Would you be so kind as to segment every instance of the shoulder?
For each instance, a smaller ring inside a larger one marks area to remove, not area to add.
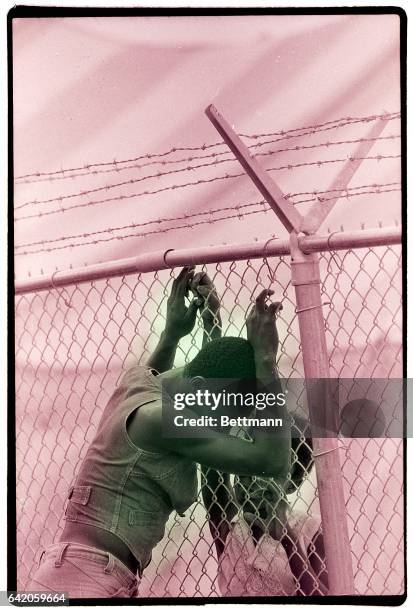
[[[159,429],[162,423],[162,402],[160,398],[153,398],[152,400],[142,405],[136,413],[136,417],[141,427],[156,429]]]
[[[162,435],[162,406],[161,399],[148,395],[144,403],[134,409],[130,414],[126,424],[127,434],[134,445],[142,450],[157,453],[163,450],[161,445]]]
[[[128,366],[124,371],[120,379],[118,387],[127,387],[131,380],[142,377],[146,369],[143,365],[135,364],[132,366]]]
[[[135,364],[127,368],[120,380],[119,387],[128,393],[133,392],[151,391],[155,393],[160,393],[161,391],[160,384],[157,378],[156,371],[153,370],[144,365],[139,364]]]
[[[127,420],[127,427],[128,431],[135,443],[143,436],[154,434],[156,428],[158,432],[161,424],[162,404],[162,397],[160,384],[150,368],[142,365],[134,365],[126,370],[119,384],[119,389],[122,394],[122,401],[125,409],[128,415]]]

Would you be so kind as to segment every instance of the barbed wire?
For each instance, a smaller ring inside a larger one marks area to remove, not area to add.
[[[19,210],[32,205],[38,205],[50,203],[83,196],[98,192],[103,191],[141,182],[150,179],[154,178],[158,179],[165,176],[217,165],[228,162],[232,162],[237,159],[234,156],[223,159],[214,159],[214,161],[162,172],[159,172],[141,177],[103,186],[66,195],[61,195],[56,197],[43,200],[34,200],[15,206],[15,210]],[[400,138],[399,134],[369,138],[362,138],[340,141],[330,141],[313,145],[304,145],[258,153],[254,157],[266,156],[283,152],[292,152],[323,147],[328,148],[332,146],[365,142],[370,142]],[[204,156],[209,158],[212,156]]]
[[[344,188],[332,188],[324,190],[320,190],[314,189],[310,191],[305,191],[293,193],[288,193],[284,194],[284,198],[287,199],[307,195],[314,196],[311,198],[294,201],[291,201],[293,205],[317,201],[326,201],[319,196],[329,193],[340,193],[353,191],[363,189],[372,189],[367,193],[375,193],[376,189],[380,189],[386,187],[398,185],[401,186],[401,181],[392,181],[394,182],[382,183],[374,183]]]
[[[209,159],[216,159],[215,164],[228,162],[236,160],[235,155],[222,160],[217,159],[223,155],[228,155],[228,150],[203,155],[195,155],[174,160],[159,160],[147,162],[140,164],[133,164],[119,167],[117,162],[114,168],[71,174],[64,177],[49,177],[32,180],[22,181],[16,184],[32,184],[42,182],[48,182],[63,178],[70,178],[83,177],[93,175],[106,174],[128,170],[139,170],[151,166],[160,165],[164,167],[167,165],[175,165],[179,163],[191,163],[196,160]],[[327,148],[335,146],[381,140],[387,140],[400,138],[400,134],[387,135],[373,138],[361,138],[336,141],[329,141],[308,145],[299,145],[255,153],[253,157],[265,156],[282,153],[321,148]],[[270,140],[250,146],[250,149],[261,147],[267,144],[272,144],[284,140],[283,137],[275,140]],[[158,173],[155,175],[150,175],[139,180],[162,176],[168,173]],[[40,203],[35,200],[24,204],[25,205],[32,203]],[[176,172],[181,172],[188,168],[174,170]]]
[[[32,254],[44,252],[48,252],[81,246],[94,245],[115,240],[121,240],[129,238],[144,237],[154,234],[165,233],[169,231],[181,229],[188,229],[199,225],[210,224],[220,221],[240,217],[240,213],[229,215],[215,219],[209,219],[196,222],[190,224],[186,224],[170,228],[166,228],[148,231],[149,232],[141,232],[117,236],[79,243],[74,243],[66,245],[52,247],[41,249],[25,251],[20,253],[16,253],[16,256]],[[262,211],[259,210],[248,212],[241,214],[241,217],[256,214]]]
[[[281,130],[277,132],[262,133],[257,135],[240,134],[240,136],[247,138],[255,139],[259,137],[264,137],[277,135],[281,135],[297,131],[309,130],[326,131],[322,128],[334,129],[348,125],[363,122],[370,122],[376,120],[391,120],[396,118],[400,118],[400,112],[396,111],[384,112],[361,117],[354,117],[348,116],[333,120],[328,121],[321,123],[288,130]]]
[[[210,183],[217,181],[241,177],[245,176],[245,172],[231,174],[227,173],[223,175],[217,176],[207,179],[200,179],[176,185],[171,185],[153,190],[147,190],[127,195],[123,194],[99,200],[93,200],[64,207],[64,206],[48,211],[26,215],[19,217],[15,217],[16,222],[32,218],[48,216],[53,214],[62,213],[70,210],[98,205],[99,204],[146,196],[186,187]],[[297,168],[315,166],[320,167],[329,164],[341,163],[351,161],[375,160],[379,162],[385,159],[396,159],[401,157],[401,154],[391,155],[378,154],[374,156],[355,157],[353,156],[329,160],[318,160],[311,162],[304,162],[268,168],[267,171],[293,170]]]
[[[40,241],[23,245],[16,245],[16,249],[31,246],[49,244],[75,238],[96,236],[105,233],[146,226],[151,224],[182,220],[187,221],[184,225],[156,229],[144,232],[137,232],[116,236],[112,236],[105,238],[101,238],[90,241],[74,243],[58,246],[27,250],[15,254],[17,256],[47,252],[51,252],[81,246],[96,245],[96,244],[131,238],[142,237],[182,229],[187,229],[205,224],[211,224],[225,220],[233,219],[237,218],[241,221],[244,217],[269,211],[272,208],[266,204],[265,199],[257,202],[237,205],[204,212],[196,213],[179,217],[160,219],[113,228],[71,236],[64,236],[59,238]],[[398,188],[382,189],[382,187],[400,184],[395,182],[381,185],[376,184],[365,187],[375,187],[373,189],[355,192],[350,191],[356,187],[340,190],[327,190],[323,192],[317,192],[317,194],[344,191],[346,199],[371,194],[382,194],[392,192],[400,191],[400,187]],[[236,210],[236,213],[222,217],[206,219],[195,222],[188,222],[190,219],[204,215],[209,215],[230,210]],[[312,201],[327,202],[336,198],[337,196],[320,199],[318,194],[316,197],[295,202],[293,204],[306,203]],[[259,209],[248,212],[240,212],[241,209],[254,206],[260,205]],[[361,189],[361,186],[356,189]]]
[[[105,233],[127,229],[134,227],[143,227],[148,225],[183,220],[216,213],[234,209],[234,205],[189,214],[185,213],[181,216],[169,217],[154,219],[138,223],[134,223],[92,232],[84,232],[77,234],[50,239],[36,241],[19,245],[15,245],[15,249],[31,247],[36,246],[40,244],[53,243],[71,239],[84,238]],[[334,192],[354,192],[363,189],[369,189],[373,188],[373,190],[365,193],[380,193],[382,188],[398,185],[401,185],[400,181],[380,184],[375,183],[371,184],[355,186],[344,189],[340,188],[324,190],[314,190],[310,192],[298,192],[285,195],[285,199],[306,195],[310,195],[313,197],[296,201],[291,201],[294,205],[302,203],[316,202],[322,202],[326,200],[321,195]],[[236,209],[265,204],[266,200],[261,200],[257,202],[235,205]]]
[[[112,169],[106,171],[113,172],[121,170],[118,165],[136,162],[143,159],[151,159],[154,157],[166,157],[176,152],[189,151],[197,152],[225,145],[223,141],[193,147],[174,147],[162,153],[146,153],[133,158],[103,162],[90,163],[75,167],[51,171],[42,172],[38,171],[22,175],[15,178],[16,182],[21,181],[25,183],[38,182],[40,177],[47,177],[43,180],[49,180],[51,176],[59,179],[72,178],[79,175],[69,175],[66,173],[75,172],[81,172],[80,176],[97,173],[98,171],[90,169],[95,168],[112,166]],[[387,113],[375,114],[362,117],[344,117],[326,122],[303,127],[256,134],[239,134],[245,138],[255,140],[259,138],[268,137],[280,136],[280,138],[274,141],[269,141],[253,145],[250,147],[257,147],[282,140],[310,135],[320,132],[339,128],[358,123],[368,123],[375,120],[384,119],[390,121],[401,117],[399,112],[391,112]],[[176,160],[165,163],[177,163]],[[149,163],[163,163],[158,161]],[[304,132],[300,134],[296,134],[296,132]]]

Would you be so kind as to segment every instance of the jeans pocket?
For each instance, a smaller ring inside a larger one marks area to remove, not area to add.
[[[35,576],[29,580],[29,581],[26,587],[27,591],[55,593],[60,592],[57,588],[58,587],[53,587],[49,586],[49,584],[44,581],[37,580]]]
[[[91,493],[92,487],[88,485],[75,485],[70,488],[68,498],[75,502],[79,503],[82,505],[87,505]]]
[[[154,512],[143,510],[133,509],[129,509],[128,514],[128,525],[132,527],[133,526],[149,526],[154,524]]]

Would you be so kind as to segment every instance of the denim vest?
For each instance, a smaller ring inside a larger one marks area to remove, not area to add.
[[[74,486],[70,488],[65,515],[65,520],[95,526],[118,536],[128,547],[139,562],[141,571],[150,562],[152,550],[163,537],[166,523],[171,512],[175,510],[181,515],[196,501],[198,488],[196,464],[189,459],[172,452],[149,452],[141,449],[134,444],[127,433],[126,425],[128,419],[136,409],[148,403],[162,401],[160,383],[152,371],[142,366],[135,366],[127,371],[105,408],[95,437],[88,450],[79,472]]]

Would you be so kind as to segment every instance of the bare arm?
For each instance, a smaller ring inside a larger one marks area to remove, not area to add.
[[[191,289],[195,295],[202,301],[200,305],[200,314],[202,319],[204,331],[202,346],[204,346],[210,341],[222,337],[222,322],[220,312],[220,301],[215,287],[208,275],[204,272],[200,272],[195,275],[191,284]]]
[[[253,347],[256,369],[257,387],[262,390],[270,391],[276,394],[282,391],[276,364],[279,340],[276,325],[276,315],[282,308],[281,303],[277,302],[266,304],[267,298],[273,294],[273,290],[263,290],[259,295],[247,319],[247,337]],[[277,448],[280,457],[283,456],[286,464],[290,465],[291,455],[291,427],[289,414],[285,406],[277,404],[273,406],[266,406],[265,415],[282,419],[283,425],[281,435],[272,438],[272,442]],[[261,444],[261,440],[269,435],[269,434],[258,429],[254,434],[255,442]]]
[[[166,371],[172,368],[175,358],[175,356],[179,341],[176,337],[170,336],[164,331],[161,335],[160,339],[155,349],[147,361],[147,366],[156,370],[161,373]]]
[[[323,592],[323,594],[327,594],[329,589],[328,576],[326,568],[325,553],[323,537],[322,533],[318,530],[312,541],[311,550],[309,552],[309,561],[313,571],[318,578],[320,584],[320,588]]]
[[[172,287],[171,293],[168,299],[167,306],[167,313],[165,329],[162,333],[157,346],[147,362],[148,366],[155,369],[161,373],[167,371],[173,367],[177,347],[180,339],[192,331],[195,324],[197,310],[200,304],[199,299],[194,299],[187,308],[185,304],[185,297],[188,296],[189,287],[194,277],[194,267],[184,267],[174,281]]]
[[[218,560],[220,558],[225,546],[225,542],[229,532],[231,521],[238,511],[234,498],[229,474],[219,472],[213,469],[202,466],[201,488],[204,505],[207,512],[210,531],[216,548]]]
[[[256,431],[252,442],[248,442],[217,431],[211,432],[211,438],[167,438],[162,435],[162,411],[159,406],[147,405],[140,409],[138,419],[134,420],[135,424],[139,423],[134,432],[136,444],[145,448],[145,444],[156,446],[161,450],[169,450],[185,456],[198,463],[223,471],[236,474],[268,476],[284,481],[290,469],[290,454],[289,420],[286,410],[281,407],[277,408],[277,414],[285,423],[283,435],[275,438],[264,432]],[[258,296],[255,306],[247,320],[248,339],[252,342],[256,357],[257,375],[264,384],[272,383],[277,380],[275,372],[275,358],[278,342],[278,338],[275,325],[275,314],[280,304],[265,305],[265,300],[272,292],[264,291]],[[193,419],[199,415],[187,409],[179,415]]]
[[[135,444],[143,448],[150,444],[151,449],[168,450],[187,457],[193,461],[218,470],[234,474],[270,476],[282,480],[286,478],[290,468],[290,456],[285,453],[282,445],[276,444],[271,436],[265,435],[258,437],[251,443],[216,430],[211,431],[211,437],[201,438],[188,438],[184,437],[174,438],[164,437],[162,425],[162,409],[154,402],[141,407],[137,416],[130,424],[130,434]],[[179,416],[185,418],[196,418],[200,416],[186,407]]]
[[[322,535],[319,531],[314,537],[312,544],[313,550],[307,551],[300,551],[295,540],[295,535],[290,532],[287,525],[286,533],[281,539],[282,544],[287,554],[291,570],[297,581],[300,595],[324,595],[328,593],[328,578],[325,569],[325,556]]]

